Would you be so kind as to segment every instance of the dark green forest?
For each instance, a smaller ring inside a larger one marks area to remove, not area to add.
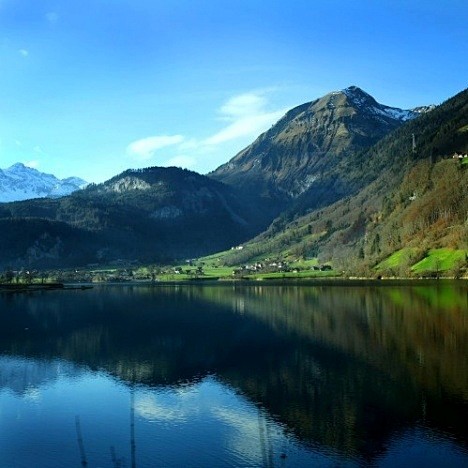
[[[118,259],[127,261],[156,262],[168,262],[176,258],[190,258],[226,248],[244,241],[266,226],[268,220],[261,210],[261,206],[228,186],[187,170],[155,167],[142,170],[129,170],[102,184],[90,186],[69,196],[58,199],[38,199],[0,205],[0,224],[2,228],[1,261],[2,265],[46,267],[85,265],[89,263],[104,263]]]
[[[391,133],[369,149],[356,153],[337,165],[336,181],[342,173],[346,178],[353,193],[324,207],[320,197],[326,196],[326,187],[318,192],[312,188],[279,216],[266,231],[246,245],[242,252],[234,252],[224,259],[229,264],[243,263],[260,256],[292,254],[304,258],[317,257],[324,262],[331,262],[336,268],[369,275],[373,267],[396,251],[409,247],[406,267],[424,257],[430,248],[468,249],[468,165],[465,160],[453,159],[454,152],[468,153],[468,91],[465,90],[432,111],[408,123]],[[314,210],[318,199],[322,206]],[[416,147],[411,146],[415,135]]]
[[[207,177],[184,169],[152,167],[140,170],[128,170],[102,184],[93,184],[69,196],[57,199],[37,199],[0,205],[0,263],[1,267],[58,268],[115,262],[166,263],[203,256],[244,243],[242,251],[234,250],[223,257],[224,265],[238,265],[252,260],[275,256],[302,259],[318,258],[319,262],[332,264],[335,270],[371,275],[393,254],[401,252],[398,274],[409,275],[411,265],[426,257],[431,249],[467,250],[468,246],[468,159],[452,159],[453,153],[468,153],[468,91],[465,90],[432,110],[404,123],[379,127],[378,134],[358,140],[353,132],[357,128],[371,132],[372,116],[363,114],[344,96],[334,97],[330,95],[291,111],[271,129],[229,163]],[[321,135],[316,124],[320,116],[326,118],[334,132],[328,153],[311,143]],[[264,162],[261,170],[248,168],[255,156]],[[301,191],[292,191],[292,180],[300,181]],[[238,183],[247,170],[246,187]],[[310,147],[310,153],[306,158],[303,153]],[[271,189],[266,196],[265,186]]]

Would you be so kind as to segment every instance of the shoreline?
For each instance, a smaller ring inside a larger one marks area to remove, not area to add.
[[[52,283],[42,283],[20,284],[0,283],[0,292],[23,292],[46,291],[59,290],[90,289],[94,286],[91,285],[80,284]]]
[[[455,279],[451,278],[430,279],[426,278],[385,278],[381,279],[369,278],[286,278],[264,279],[233,279],[211,278],[192,280],[134,281],[116,282],[74,282],[34,284],[0,284],[0,293],[51,291],[89,290],[98,287],[149,287],[214,286],[221,287],[230,286],[234,287],[283,286],[315,286],[338,287],[391,287],[399,286],[403,287],[426,286],[460,285],[468,287],[468,278]]]
[[[393,278],[386,279],[356,278],[349,279],[337,278],[325,278],[321,279],[317,278],[311,278],[293,279],[283,278],[281,279],[254,279],[250,280],[244,279],[199,279],[195,281],[188,280],[150,281],[103,282],[85,283],[64,283],[68,286],[78,287],[81,285],[101,287],[110,286],[142,286],[146,287],[150,286],[154,287],[173,286],[280,286],[371,286],[408,286],[431,285],[458,284],[468,286],[468,279],[464,278],[460,279],[445,278],[437,279],[411,279]]]

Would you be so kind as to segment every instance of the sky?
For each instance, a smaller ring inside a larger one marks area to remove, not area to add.
[[[261,0],[0,0],[0,168],[20,162],[59,177],[78,176],[90,182],[101,182],[127,169],[154,166],[179,166],[205,174],[226,162],[272,125],[289,109],[333,91],[356,84],[383,104],[404,108],[441,102],[468,87],[468,2],[464,0],[426,1],[412,0],[306,0],[271,1]]]

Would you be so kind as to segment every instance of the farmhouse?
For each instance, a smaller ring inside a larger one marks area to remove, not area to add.
[[[456,151],[452,156],[452,159],[461,159],[468,158],[468,153],[464,152],[460,152]]]

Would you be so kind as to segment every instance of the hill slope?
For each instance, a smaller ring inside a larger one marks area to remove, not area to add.
[[[259,232],[268,223],[254,202],[226,185],[190,171],[174,168],[149,168],[144,170],[129,170],[100,185],[92,184],[85,189],[60,199],[39,199],[0,205],[0,219],[2,226],[3,254],[1,263],[35,265],[79,265],[84,263],[105,262],[121,259],[129,260],[160,261],[197,256],[236,244]]]
[[[332,262],[335,267],[353,272],[364,271],[370,274],[370,269],[393,253],[406,249],[404,262],[406,269],[424,257],[434,248],[468,250],[467,205],[468,201],[468,160],[451,159],[454,152],[468,153],[468,90],[465,90],[428,113],[406,124],[368,149],[340,161],[338,170],[348,174],[348,183],[363,186],[354,196],[345,198],[321,209],[312,210],[304,216],[299,216],[302,211],[290,211],[277,219],[268,230],[246,245],[242,252],[229,253],[223,260],[230,264],[268,256],[317,257],[324,262]],[[302,208],[307,208],[307,198],[302,198]],[[416,149],[412,149],[413,134],[416,141]]]
[[[377,103],[373,97],[356,87],[352,86],[340,92],[332,92],[321,98],[294,108],[269,130],[258,137],[256,141],[208,176],[241,188],[249,193],[255,193],[267,198],[272,198],[282,209],[286,206],[288,200],[296,198],[307,192],[321,193],[325,195],[320,203],[326,204],[352,192],[345,173],[337,171],[340,161],[345,160],[351,155],[371,146],[407,121],[419,116],[419,113],[390,107]]]

